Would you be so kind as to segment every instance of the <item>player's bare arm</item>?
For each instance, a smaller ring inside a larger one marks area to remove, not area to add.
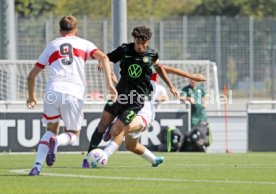
[[[97,50],[94,54],[93,56],[98,60],[99,60],[102,65],[105,75],[107,87],[112,101],[115,102],[117,97],[117,91],[113,85],[111,75],[111,70],[110,63],[108,58],[104,53],[99,50]]]
[[[118,84],[119,81],[118,80],[114,72],[112,71],[111,73],[111,77],[114,84]]]
[[[166,84],[169,88],[171,93],[176,97],[178,96],[178,95],[177,91],[169,79],[167,74],[165,70],[162,66],[158,64],[155,64],[153,65],[156,71],[160,77],[164,80]]]
[[[165,69],[168,74],[173,74],[187,78],[191,79],[198,82],[201,81],[206,81],[206,79],[203,75],[199,74],[192,74],[185,71],[181,70],[177,68],[172,67],[164,65],[162,65],[164,69]]]
[[[35,65],[29,74],[27,79],[28,85],[28,90],[29,96],[27,100],[27,105],[29,109],[35,108],[34,107],[36,104],[37,103],[34,89],[35,87],[35,80],[37,76],[40,72],[42,69],[36,66]]]
[[[180,100],[184,102],[188,102],[192,104],[196,104],[196,102],[194,98],[190,97],[180,97]]]
[[[114,72],[112,70],[111,72],[111,77],[112,81],[114,84],[118,84],[118,80]],[[98,64],[98,69],[99,71],[103,71],[103,67],[101,63]]]
[[[206,110],[207,109],[209,105],[209,101],[208,96],[204,95],[206,96],[202,97],[203,106]]]

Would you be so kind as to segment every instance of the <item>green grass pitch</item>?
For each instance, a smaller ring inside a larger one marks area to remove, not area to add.
[[[52,167],[44,166],[40,177],[32,177],[26,176],[33,164],[35,154],[0,154],[0,194],[67,194],[100,194],[119,194],[123,193],[130,194],[233,194],[276,194],[276,153],[223,154],[181,153],[157,153],[158,155],[162,154],[165,158],[165,163],[155,169],[147,162],[133,154],[129,153],[117,153],[109,159],[108,165],[104,168],[88,169],[84,169],[80,168],[84,156],[79,153],[72,154],[58,154],[56,164]]]

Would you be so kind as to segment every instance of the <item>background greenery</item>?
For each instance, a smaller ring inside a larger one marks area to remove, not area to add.
[[[160,19],[170,17],[180,17],[184,15],[189,15],[212,16],[216,15],[225,16],[256,16],[260,17],[265,16],[276,16],[276,0],[127,0],[127,4],[128,16],[130,19],[135,18],[148,18],[152,16]],[[23,16],[37,16],[46,14],[63,15],[71,14],[76,15],[87,15],[93,18],[110,18],[112,13],[111,8],[112,0],[39,0],[41,1],[33,0],[15,0],[16,4],[16,11]],[[142,10],[144,14],[140,14]]]

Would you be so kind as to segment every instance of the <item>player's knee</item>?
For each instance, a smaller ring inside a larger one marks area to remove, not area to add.
[[[47,126],[47,131],[50,131],[56,135],[58,135],[59,127],[59,123],[48,123]]]
[[[47,131],[51,131],[53,134],[58,135],[58,130],[53,129],[49,128],[47,128]]]
[[[77,137],[79,136],[80,132],[81,131],[70,130],[66,130],[66,132],[71,134]]]

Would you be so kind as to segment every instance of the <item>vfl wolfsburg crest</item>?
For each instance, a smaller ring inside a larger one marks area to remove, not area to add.
[[[137,64],[133,64],[129,66],[128,70],[129,76],[133,78],[137,78],[141,76],[142,72],[142,68]]]
[[[144,63],[148,63],[149,61],[149,57],[145,56],[144,58],[143,56],[143,61]]]

